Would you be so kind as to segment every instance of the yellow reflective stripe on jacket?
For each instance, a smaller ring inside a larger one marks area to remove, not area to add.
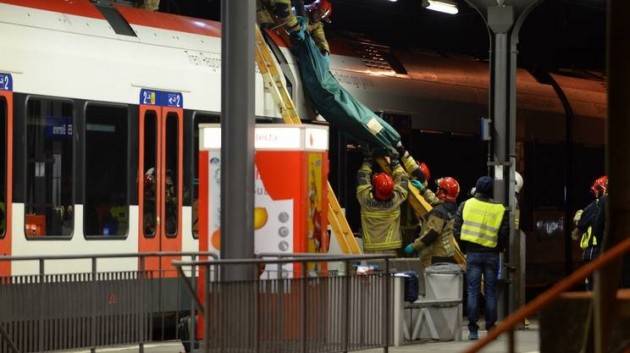
[[[493,248],[497,246],[498,239],[498,235],[505,210],[504,205],[479,200],[475,198],[466,201],[463,211],[463,223],[461,231],[461,240],[481,245],[486,247]]]
[[[592,228],[593,227],[589,226],[586,232],[582,234],[582,236],[580,242],[580,248],[583,249],[587,249],[590,245],[591,247],[591,238],[592,238],[593,242],[592,246],[597,246],[597,238],[592,236]]]
[[[381,211],[372,211],[362,210],[361,214],[364,242],[364,248],[367,250],[388,250],[400,248],[402,245],[402,240],[399,233],[400,212],[400,208],[395,209],[387,212]]]

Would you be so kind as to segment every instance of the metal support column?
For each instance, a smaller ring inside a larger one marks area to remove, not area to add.
[[[630,148],[630,107],[628,103],[630,99],[630,67],[628,63],[630,59],[630,23],[627,19],[627,15],[630,11],[630,3],[626,0],[608,0],[608,108],[606,160],[610,194],[607,201],[607,210],[606,233],[602,251],[609,249],[630,236],[630,189],[626,183],[630,178],[630,156],[627,152]],[[594,317],[595,329],[595,353],[610,352],[609,341],[612,330],[618,319],[616,294],[620,279],[622,260],[621,258],[595,273]]]
[[[496,200],[501,202],[510,210],[510,242],[507,258],[509,264],[507,273],[508,293],[508,311],[513,312],[515,308],[522,305],[524,300],[519,294],[521,280],[517,277],[521,274],[520,267],[520,233],[515,225],[514,218],[516,202],[514,183],[516,159],[516,78],[517,48],[520,29],[527,16],[542,0],[466,0],[483,18],[487,25],[490,37],[491,49],[490,69],[491,73],[491,95],[489,101],[489,115],[493,125],[493,153],[494,159],[491,163],[494,168],[495,185],[494,190],[494,196]],[[504,302],[506,298],[499,298],[499,307]]]
[[[255,98],[255,68],[254,64],[255,42],[256,5],[254,0],[221,0],[222,34],[222,58],[221,137],[222,141],[221,154],[221,257],[225,259],[234,258],[254,258],[254,235],[253,220],[254,198],[254,158]],[[246,280],[255,278],[255,272],[251,266],[222,266],[222,280]]]

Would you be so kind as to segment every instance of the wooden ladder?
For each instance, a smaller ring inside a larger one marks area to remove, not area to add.
[[[287,124],[300,125],[301,121],[295,105],[287,89],[277,62],[273,54],[267,44],[259,27],[256,27],[256,45],[255,52],[257,65],[264,80],[265,88],[270,91],[275,102],[279,106],[283,121]],[[345,215],[333,190],[329,182],[328,184],[329,214],[329,220],[334,234],[343,253],[348,254],[360,254],[362,252],[346,219]]]

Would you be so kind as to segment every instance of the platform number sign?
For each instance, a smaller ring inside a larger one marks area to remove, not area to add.
[[[157,99],[156,97],[157,95],[155,91],[146,90],[142,90],[141,92],[141,96],[140,103],[144,105],[153,105],[157,104]]]
[[[5,91],[12,91],[13,89],[13,84],[12,77],[10,74],[0,73],[0,90]]]
[[[183,106],[181,104],[182,98],[181,94],[175,93],[168,93],[167,96],[167,106],[175,107],[179,107]]]
[[[183,108],[183,97],[181,93],[173,92],[169,92],[156,90],[142,89],[140,92],[140,105],[153,105],[178,108]]]

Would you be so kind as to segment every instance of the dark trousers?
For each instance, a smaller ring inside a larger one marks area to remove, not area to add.
[[[481,278],[483,274],[484,281],[485,303],[485,313],[486,329],[488,330],[494,327],[497,317],[497,297],[496,292],[497,276],[499,257],[498,253],[483,253],[468,253],[467,258],[467,270],[466,274],[467,284],[467,310],[469,322],[468,325],[470,332],[478,332],[478,327],[477,323],[478,319],[480,290]]]

